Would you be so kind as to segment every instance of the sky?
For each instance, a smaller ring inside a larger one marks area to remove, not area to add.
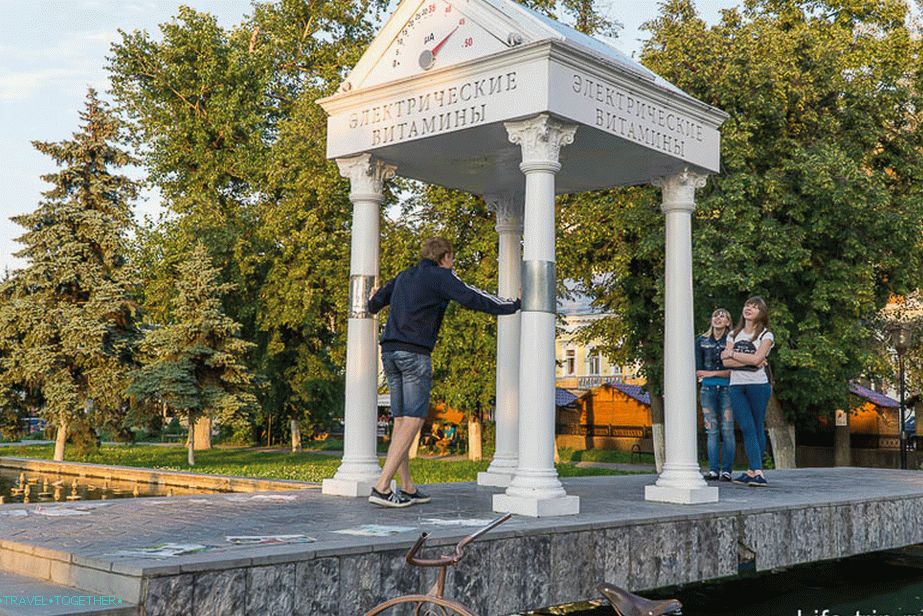
[[[3,26],[3,36],[0,40],[0,269],[21,267],[23,263],[12,255],[20,247],[14,240],[24,231],[8,217],[34,210],[48,186],[39,176],[56,170],[52,160],[34,149],[30,141],[57,141],[68,139],[79,125],[79,111],[83,108],[87,87],[95,87],[105,99],[109,86],[105,68],[109,45],[119,39],[118,30],[146,30],[156,36],[159,24],[171,20],[180,4],[215,15],[222,27],[230,27],[240,22],[250,11],[250,0],[40,0],[0,0],[0,22]],[[658,0],[601,0],[600,5],[623,26],[617,40],[609,42],[629,54],[637,54],[647,33],[640,31],[640,25],[658,14]],[[698,0],[697,9],[707,22],[716,23],[722,10],[742,3],[735,0]],[[156,194],[148,193],[135,205],[138,218],[157,215],[159,208]],[[127,174],[140,179],[140,170]]]

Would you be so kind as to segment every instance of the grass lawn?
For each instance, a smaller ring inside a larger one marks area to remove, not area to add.
[[[618,450],[602,449],[576,450],[563,448],[559,450],[559,457],[562,462],[578,462],[583,461],[592,462],[615,463],[639,463],[638,455],[632,460],[631,452]],[[652,458],[649,455],[639,461],[643,463],[651,462]]]
[[[82,462],[222,474],[259,478],[288,479],[306,481],[319,481],[333,476],[339,464],[339,457],[308,452],[298,453],[258,450],[247,448],[220,448],[196,452],[196,465],[190,468],[186,463],[186,449],[182,446],[137,445],[133,446],[103,445],[98,453],[82,456],[66,455],[67,461]],[[478,462],[432,458],[418,458],[411,461],[411,471],[415,480],[421,483],[438,483],[475,481],[478,472],[488,469],[489,459]],[[5,447],[0,454],[8,456],[49,459],[53,457],[53,448],[50,444],[33,446]],[[578,468],[565,463],[557,466],[560,476],[612,475],[625,474],[614,470],[594,468]]]

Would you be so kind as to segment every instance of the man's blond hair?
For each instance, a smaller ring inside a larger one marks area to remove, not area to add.
[[[422,258],[431,260],[439,264],[446,255],[454,255],[454,251],[450,242],[441,237],[432,237],[427,239],[423,243],[421,253]]]

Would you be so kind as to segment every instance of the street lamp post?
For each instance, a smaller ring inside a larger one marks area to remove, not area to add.
[[[905,388],[904,355],[911,345],[912,329],[910,323],[896,323],[888,329],[892,343],[898,356],[899,372],[899,410],[900,432],[900,469],[907,469],[907,433],[905,427]]]

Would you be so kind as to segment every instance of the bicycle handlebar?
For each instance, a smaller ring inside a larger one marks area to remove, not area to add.
[[[424,531],[408,552],[406,556],[406,561],[412,565],[422,567],[432,567],[454,565],[458,563],[463,556],[463,551],[466,546],[494,528],[507,521],[512,517],[512,514],[507,513],[478,530],[474,533],[464,538],[457,544],[453,555],[442,556],[437,559],[419,559],[415,556],[423,546],[430,534]]]
[[[461,550],[467,545],[494,528],[507,521],[513,516],[510,512],[496,519],[489,524],[476,531],[476,532],[461,540],[457,546],[457,550]]]

